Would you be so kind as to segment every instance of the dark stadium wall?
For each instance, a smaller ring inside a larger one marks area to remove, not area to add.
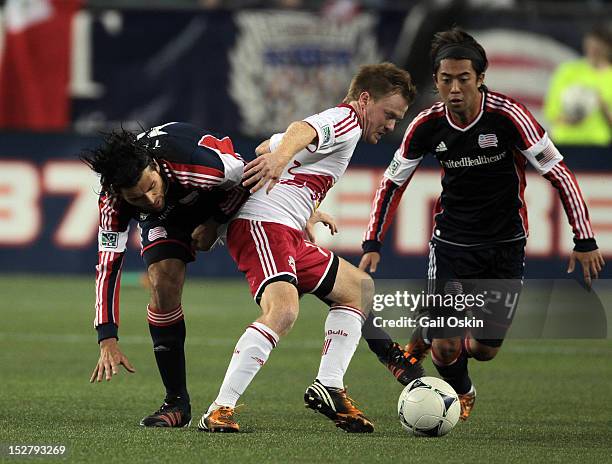
[[[93,273],[96,262],[97,210],[98,179],[77,158],[80,151],[97,143],[97,137],[50,134],[3,133],[0,139],[0,272],[47,273]],[[405,194],[394,223],[384,243],[382,264],[376,276],[383,278],[420,278],[426,270],[427,242],[430,234],[432,205],[440,191],[440,172],[433,159],[426,159]],[[341,181],[331,190],[321,208],[334,215],[338,221],[340,234],[332,238],[322,229],[318,234],[319,242],[355,262],[359,259],[361,238],[368,221],[370,205],[381,175],[396,147],[386,142],[375,146],[361,145],[357,150],[351,167]],[[566,257],[572,245],[571,232],[554,189],[533,171],[528,174],[526,196],[530,217],[531,235],[528,246],[527,277],[561,277],[566,267]],[[568,147],[562,149],[568,164],[575,172],[590,210],[591,218],[600,248],[608,258],[612,257],[612,160],[607,149]],[[209,253],[201,253],[190,270],[190,274],[219,277],[239,276],[224,247]],[[136,224],[132,224],[130,244],[126,258],[125,271],[142,271]],[[239,137],[234,139],[237,150],[247,158],[253,153],[256,141]],[[603,276],[612,276],[609,266]]]

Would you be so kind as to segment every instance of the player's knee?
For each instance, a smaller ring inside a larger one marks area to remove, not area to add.
[[[374,280],[367,273],[360,271],[361,274],[359,279],[360,283],[360,288],[361,300],[359,303],[366,314],[370,312],[375,293],[375,287]]]
[[[434,342],[433,351],[435,358],[441,363],[445,364],[449,364],[456,360],[460,353],[461,347],[461,341],[453,339],[436,339]]]
[[[280,312],[279,313],[279,323],[281,327],[280,332],[281,335],[284,335],[289,332],[292,328],[298,316],[298,312],[299,312],[297,307],[289,307]]]
[[[149,278],[151,286],[151,304],[160,312],[166,312],[174,310],[180,303],[182,291],[183,280],[182,275],[178,275],[161,269],[157,269],[152,272],[149,270]]]
[[[350,291],[344,292],[345,297],[341,299],[346,301],[335,301],[338,303],[360,308],[365,314],[369,313],[375,293],[375,287],[374,280],[366,273],[357,269],[353,269],[350,281]]]
[[[472,347],[471,352],[473,358],[479,361],[489,361],[494,359],[500,348],[494,347],[490,347],[479,343],[477,347]]]
[[[179,287],[173,282],[158,281],[151,284],[151,298],[152,304],[160,313],[171,311],[177,307],[180,303],[181,297],[181,293]]]
[[[280,336],[287,334],[293,326],[299,314],[299,301],[297,291],[294,285],[283,282],[275,282],[267,286],[263,294],[261,301],[261,306],[263,313],[262,322],[266,324]]]
[[[265,313],[263,322],[273,330],[280,336],[286,335],[292,328],[298,316],[299,311],[298,307],[284,302],[278,302],[281,304],[271,306]]]

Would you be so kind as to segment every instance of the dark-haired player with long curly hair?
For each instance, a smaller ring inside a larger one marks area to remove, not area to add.
[[[582,265],[585,282],[589,285],[602,269],[604,262],[596,243],[586,206],[575,178],[546,132],[525,106],[503,94],[490,91],[483,84],[488,63],[485,51],[470,35],[458,28],[435,34],[432,47],[433,78],[441,101],[417,115],[408,127],[376,194],[370,222],[366,231],[360,268],[374,272],[380,260],[381,244],[404,192],[424,155],[434,155],[443,169],[442,192],[435,209],[433,231],[430,243],[428,278],[433,295],[452,296],[488,292],[486,305],[480,314],[486,324],[484,331],[418,327],[406,351],[421,360],[430,349],[438,373],[459,393],[462,420],[468,419],[477,393],[468,374],[468,357],[484,362],[493,359],[498,352],[514,315],[522,283],[524,267],[524,249],[528,232],[527,213],[524,197],[526,164],[531,164],[558,192],[574,234],[574,248],[571,254],[568,272],[573,272],[576,260]],[[437,316],[445,308],[432,308]]]
[[[141,425],[152,427],[184,427],[191,421],[191,408],[186,383],[184,344],[186,334],[181,298],[187,263],[194,261],[196,251],[209,249],[215,239],[218,225],[227,221],[239,208],[248,196],[248,191],[240,186],[245,162],[235,153],[231,139],[187,124],[173,122],[153,128],[139,135],[123,130],[106,134],[104,142],[99,148],[82,154],[81,159],[100,175],[98,259],[96,278],[95,326],[98,334],[100,356],[90,381],[111,380],[122,364],[130,373],[135,370],[118,346],[119,300],[121,268],[128,238],[129,222],[136,220],[141,230],[142,255],[150,284],[150,300],[147,313],[154,354],[166,392],[166,398],[159,410],[141,420]]]

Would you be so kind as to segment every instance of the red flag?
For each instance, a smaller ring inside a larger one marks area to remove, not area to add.
[[[5,7],[5,45],[0,67],[0,127],[14,129],[47,130],[64,130],[69,124],[69,81],[72,19],[80,4],[80,0],[7,0]]]

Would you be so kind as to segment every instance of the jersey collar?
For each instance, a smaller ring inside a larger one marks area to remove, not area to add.
[[[337,107],[342,108],[348,108],[350,109],[352,113],[354,113],[356,117],[360,128],[362,128],[362,123],[361,119],[359,115],[356,111],[350,104],[345,103],[341,103],[337,105]]]
[[[445,104],[444,107],[446,118],[451,127],[462,132],[464,132],[468,130],[478,123],[484,112],[485,101],[486,97],[486,92],[482,92],[481,99],[480,111],[471,123],[464,127],[458,126],[453,120],[448,109]]]

